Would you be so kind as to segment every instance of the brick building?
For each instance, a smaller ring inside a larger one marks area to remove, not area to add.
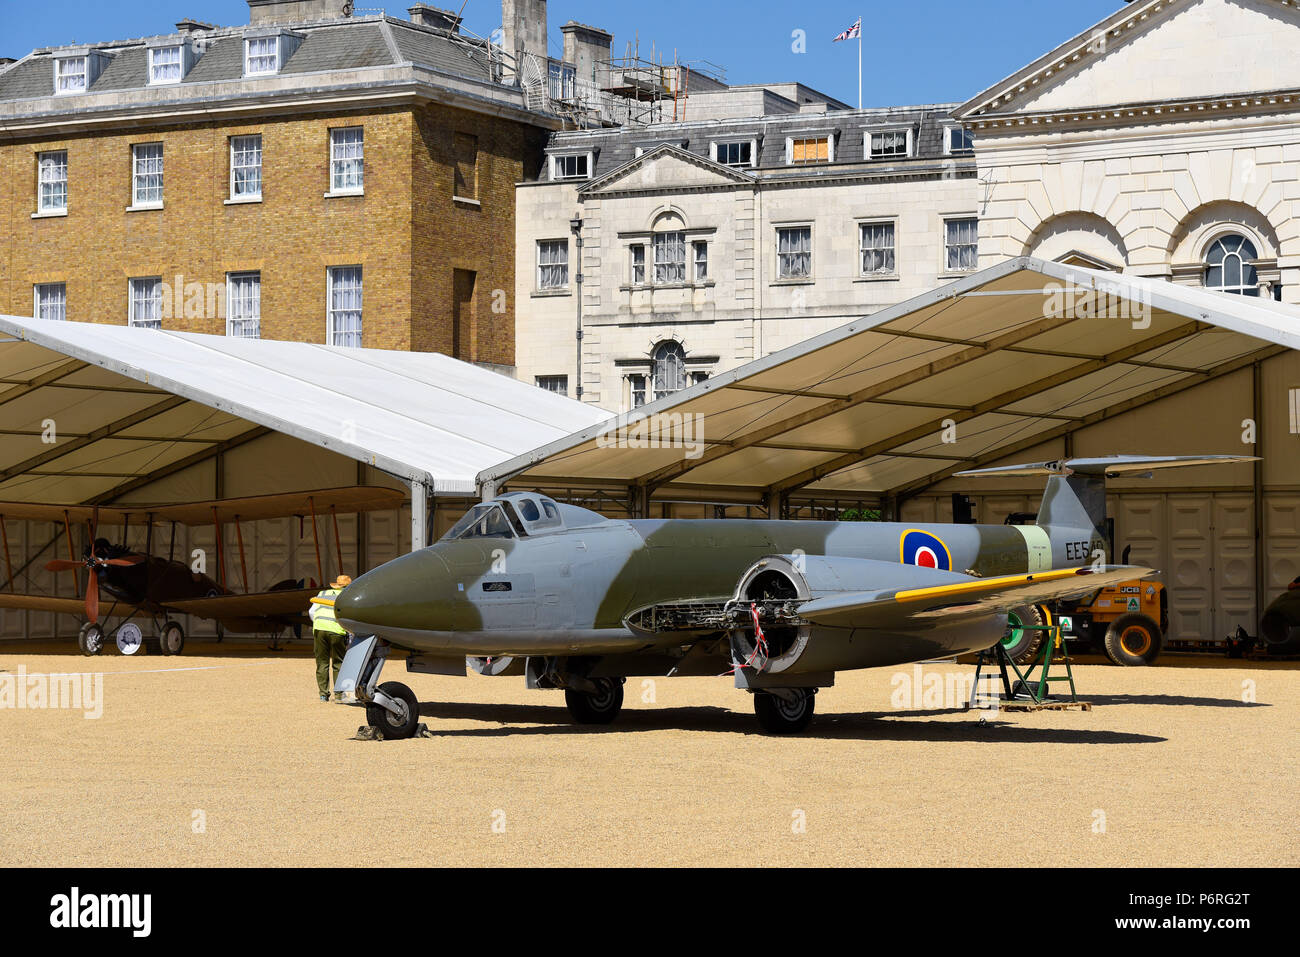
[[[198,332],[444,352],[469,361],[514,365],[514,251],[515,209],[514,184],[536,176],[548,132],[559,125],[556,117],[528,109],[503,48],[462,33],[455,15],[418,4],[406,20],[385,16],[346,16],[342,0],[250,0],[250,24],[226,29],[183,20],[172,35],[36,51],[0,68],[0,312],[106,323],[153,325]]]

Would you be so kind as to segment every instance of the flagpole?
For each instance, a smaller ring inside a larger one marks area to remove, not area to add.
[[[863,88],[862,79],[862,36],[863,32],[862,25],[862,18],[860,15],[858,33],[859,45],[858,68],[858,109],[861,110],[863,105],[863,99],[862,92]]]

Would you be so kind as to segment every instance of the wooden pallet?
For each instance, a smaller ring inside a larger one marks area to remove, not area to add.
[[[999,702],[998,710],[1012,712],[1033,712],[1045,710],[1054,710],[1059,711],[1077,708],[1082,711],[1092,711],[1092,702],[1078,700],[1072,701],[1061,701],[1049,700],[1038,703],[1031,701],[1016,700],[1018,701]]]

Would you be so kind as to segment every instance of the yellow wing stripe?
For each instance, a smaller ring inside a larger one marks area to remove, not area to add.
[[[1064,569],[1038,573],[990,578],[944,586],[908,590],[897,592],[894,597],[898,602],[919,601],[983,591],[996,590],[1006,586],[1058,580],[1078,575],[1081,569]]]
[[[317,597],[310,598],[311,603],[332,608],[336,605],[334,599],[329,599]]]

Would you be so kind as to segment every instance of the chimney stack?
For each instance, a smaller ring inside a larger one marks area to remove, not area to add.
[[[458,33],[462,18],[451,11],[438,8],[422,3],[417,3],[408,9],[409,20],[416,24],[441,30],[451,33]]]
[[[216,29],[216,25],[207,23],[190,18],[185,18],[175,24],[176,29],[179,33],[186,34],[194,34],[207,32]]]
[[[517,70],[522,70],[525,57],[532,56],[538,58],[541,78],[545,80],[547,73],[548,48],[547,43],[547,0],[502,0],[502,10],[505,52],[516,60]],[[514,75],[513,71],[508,68],[503,72],[506,77]]]
[[[575,66],[577,78],[586,81],[594,81],[597,75],[598,63],[610,61],[613,36],[605,31],[573,21],[570,21],[560,28],[564,36],[564,61]]]
[[[350,17],[353,5],[352,0],[247,0],[250,10],[250,25],[299,23],[318,20]]]

